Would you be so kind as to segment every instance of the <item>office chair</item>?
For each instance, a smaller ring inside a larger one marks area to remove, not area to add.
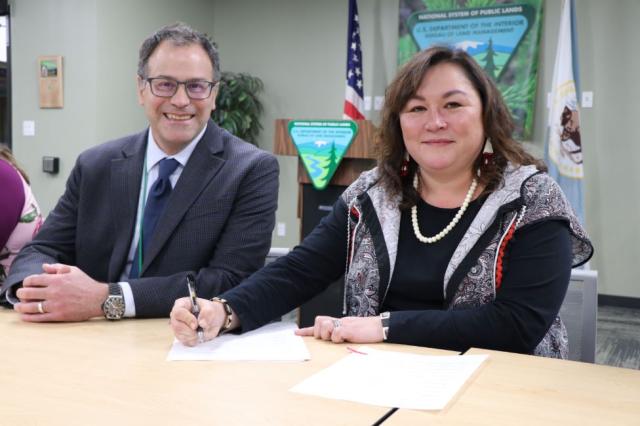
[[[288,248],[271,247],[266,257],[265,261],[265,265],[267,265],[272,262],[276,260],[278,257],[285,256],[291,250]]]
[[[560,310],[560,315],[567,329],[569,342],[569,359],[571,360],[594,363],[595,359],[597,310],[597,271],[572,269],[569,286],[564,300]]]

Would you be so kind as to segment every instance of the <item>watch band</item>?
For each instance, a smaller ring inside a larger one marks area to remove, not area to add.
[[[113,283],[108,283],[109,296],[110,295],[119,296],[123,296],[122,288],[120,284],[116,282],[111,282]]]
[[[228,304],[226,300],[218,297],[215,297],[211,299],[214,303],[215,302],[221,303],[226,314],[226,318],[224,323],[220,330],[220,334],[222,334],[229,330],[233,320],[233,312],[231,308]]]
[[[388,337],[389,326],[390,320],[390,312],[384,312],[380,314],[381,324],[382,322],[383,337],[383,341],[387,341]]]

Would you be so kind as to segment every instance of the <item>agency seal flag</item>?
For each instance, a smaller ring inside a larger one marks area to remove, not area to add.
[[[582,183],[584,175],[577,94],[578,90],[578,76],[576,40],[575,29],[574,0],[564,0],[553,76],[550,97],[550,106],[547,138],[546,161],[548,165],[550,175],[559,183],[579,218],[584,224],[583,190]]]

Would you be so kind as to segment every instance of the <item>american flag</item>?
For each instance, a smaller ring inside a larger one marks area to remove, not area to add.
[[[360,32],[358,11],[356,0],[349,0],[349,19],[348,32],[347,55],[346,87],[343,118],[346,119],[360,120],[364,119],[364,103],[363,84],[362,61]]]

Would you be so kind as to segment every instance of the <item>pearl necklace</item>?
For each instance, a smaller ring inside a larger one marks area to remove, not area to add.
[[[412,207],[411,212],[411,216],[414,233],[418,240],[423,243],[434,243],[445,237],[454,227],[458,222],[468,207],[477,186],[477,179],[474,178],[462,204],[457,213],[449,224],[440,232],[432,237],[426,237],[422,235],[419,228],[417,216],[417,204]],[[419,172],[416,172],[413,182],[414,187],[418,192]]]

